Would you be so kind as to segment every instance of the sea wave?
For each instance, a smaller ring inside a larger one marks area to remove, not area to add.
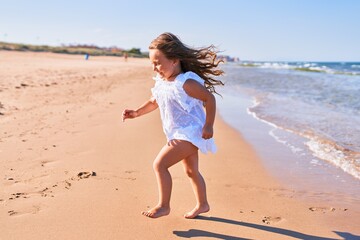
[[[360,179],[360,153],[351,150],[343,147],[328,139],[323,138],[308,130],[306,132],[300,131],[293,129],[288,128],[279,124],[275,123],[268,119],[260,116],[255,109],[262,103],[258,99],[254,98],[253,105],[247,108],[247,113],[256,119],[269,125],[274,128],[269,131],[269,135],[273,137],[276,141],[288,147],[292,152],[296,154],[305,155],[303,148],[291,143],[292,142],[283,139],[277,135],[276,131],[277,129],[302,137],[306,141],[302,144],[310,151],[310,155],[327,162],[335,166],[340,168],[340,169],[358,179]]]
[[[356,76],[360,76],[360,71],[357,71],[358,67],[360,70],[360,65],[353,64],[348,68],[341,67],[341,65],[334,65],[330,63],[328,67],[325,63],[291,62],[244,62],[239,65],[245,67],[255,67],[269,69],[281,69],[298,71],[307,72],[321,73],[334,74],[343,75]],[[350,70],[355,68],[355,71]]]
[[[326,161],[342,169],[342,170],[360,180],[360,153],[354,152],[347,149],[342,148],[336,144],[327,140],[314,136],[307,139],[309,139],[305,144],[312,152],[314,156],[318,158]]]

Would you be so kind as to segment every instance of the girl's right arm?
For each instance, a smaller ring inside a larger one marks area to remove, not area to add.
[[[153,111],[158,108],[158,104],[157,104],[155,99],[153,98],[151,98],[139,107],[138,109],[134,110],[125,109],[122,114],[122,120],[124,123],[125,119],[129,119],[127,118],[131,119],[134,118],[139,117],[152,111]]]

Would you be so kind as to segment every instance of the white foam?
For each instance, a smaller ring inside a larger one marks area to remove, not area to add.
[[[359,71],[357,72],[337,71],[337,70],[330,68],[327,66],[319,66],[318,63],[300,63],[302,62],[296,63],[292,63],[290,64],[286,62],[250,62],[248,63],[246,62],[242,64],[245,66],[249,65],[250,66],[254,66],[259,68],[270,69],[284,69],[295,70],[300,68],[308,69],[311,71],[317,71],[330,74],[337,74],[356,75],[360,75]],[[351,68],[360,68],[360,65],[359,65],[353,64],[355,65],[351,65]]]
[[[253,105],[250,107],[246,109],[248,114],[252,116],[253,118],[266,124],[272,127],[272,128],[268,133],[274,140],[284,145],[290,149],[293,153],[300,155],[304,155],[303,151],[304,150],[299,147],[297,147],[289,142],[289,141],[282,139],[277,135],[275,133],[276,130],[281,130],[288,133],[298,135],[293,131],[279,126],[274,123],[267,121],[257,116],[257,114],[253,111],[251,111],[252,108],[256,108],[260,103],[260,101],[255,98],[253,100]]]
[[[258,67],[263,68],[280,69],[290,69],[294,67],[286,63],[272,62],[265,62],[258,65],[260,66]]]
[[[313,159],[309,162],[312,164],[316,166],[320,166],[321,164],[319,160],[317,159]]]
[[[256,119],[269,125],[275,128],[279,128],[280,127],[275,124],[267,121],[258,117],[255,112],[251,111],[252,108],[256,108],[260,103],[260,101],[258,101],[255,97],[253,100],[253,105],[249,107],[246,109],[247,113]]]
[[[342,169],[342,170],[358,179],[360,179],[360,174],[356,167],[348,157],[341,151],[337,149],[332,145],[321,141],[315,138],[311,138],[304,144],[313,152],[313,156],[331,163],[332,164]]]
[[[273,137],[276,141],[288,147],[293,153],[302,155],[303,149],[300,148],[295,146],[289,142],[280,138],[279,136],[275,134],[276,129],[274,129],[269,131],[269,135]]]

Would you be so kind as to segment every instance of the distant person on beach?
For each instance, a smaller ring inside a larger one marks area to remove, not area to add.
[[[213,138],[213,126],[215,117],[216,103],[213,93],[216,93],[214,85],[223,85],[222,81],[212,78],[222,75],[223,71],[217,68],[219,63],[216,59],[216,52],[214,46],[198,49],[189,48],[180,41],[178,37],[170,33],[163,33],[151,42],[149,49],[149,56],[153,67],[153,71],[156,72],[155,85],[152,89],[152,97],[138,108],[134,110],[125,109],[122,114],[122,120],[139,117],[159,108],[164,131],[167,138],[167,142],[154,160],[153,166],[157,179],[159,194],[159,201],[157,205],[149,210],[141,213],[147,217],[156,218],[170,214],[170,199],[172,187],[172,178],[168,169],[175,164],[182,161],[186,173],[190,179],[196,199],[196,207],[185,214],[184,218],[193,218],[202,213],[208,212],[210,208],[207,200],[206,185],[198,167],[198,150],[204,153],[217,151]]]
[[[85,55],[85,60],[88,60],[90,55],[87,53]]]
[[[128,53],[126,51],[124,54],[124,59],[126,63],[128,58]]]

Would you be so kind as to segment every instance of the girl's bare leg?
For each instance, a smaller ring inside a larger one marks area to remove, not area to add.
[[[206,189],[206,185],[204,180],[202,176],[199,171],[198,164],[198,153],[196,150],[196,152],[190,155],[183,160],[184,168],[185,171],[189,177],[191,182],[196,199],[197,203],[194,209],[184,215],[185,218],[194,218],[200,214],[203,213],[210,211],[210,207],[207,200]]]
[[[183,159],[197,152],[197,148],[189,142],[180,140],[171,140],[168,144],[163,147],[159,153],[154,161],[153,166],[156,176],[158,185],[159,197],[159,201],[157,205],[153,208],[147,211],[141,213],[147,217],[156,218],[170,214],[170,201],[172,186],[172,179],[168,169],[169,168]]]

